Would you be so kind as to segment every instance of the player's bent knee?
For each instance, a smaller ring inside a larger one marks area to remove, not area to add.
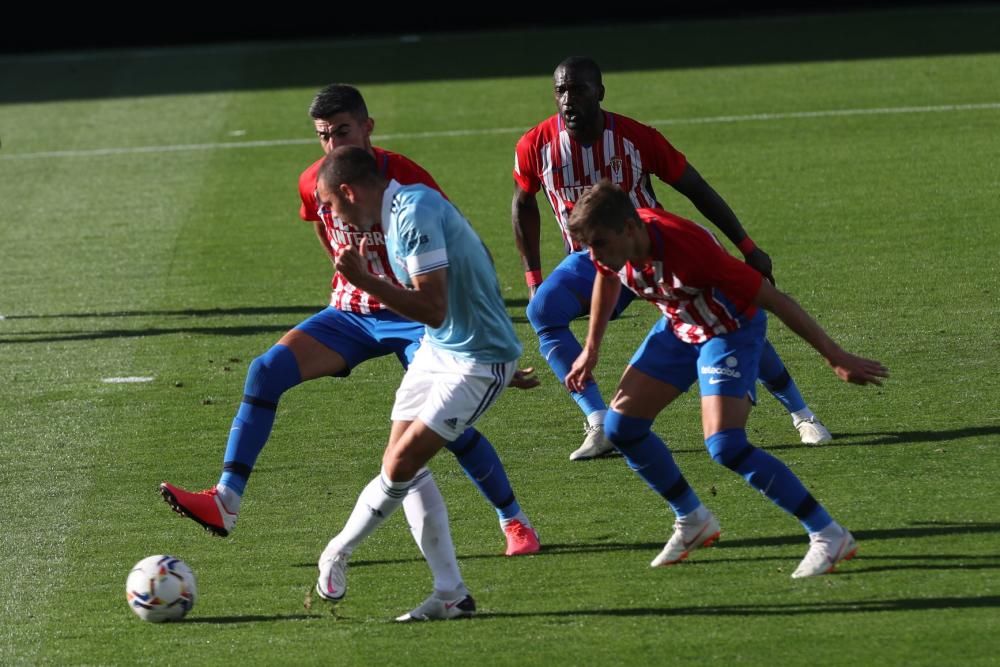
[[[760,379],[765,388],[772,392],[782,391],[787,388],[791,381],[791,377],[787,369],[784,369],[778,376],[769,380],[762,377]]]
[[[528,304],[526,311],[527,318],[536,332],[540,332],[547,329],[568,327],[573,320],[585,314],[585,307],[581,300],[569,286],[564,284],[558,279],[559,273],[555,272],[539,288],[535,295]],[[585,304],[589,308],[589,293]]]
[[[653,420],[625,415],[612,409],[606,414],[604,425],[605,436],[618,448],[627,448],[644,440],[650,432]]]
[[[475,428],[469,428],[456,439],[445,444],[446,448],[459,459],[475,450],[482,439],[481,435]]]
[[[559,326],[559,318],[555,317],[553,311],[545,309],[545,304],[546,300],[543,294],[536,293],[529,303],[526,309],[526,316],[532,326],[536,332],[555,326]],[[562,325],[568,325],[568,322],[563,322]]]
[[[401,451],[394,451],[390,449],[384,455],[382,463],[382,468],[386,476],[393,482],[404,482],[414,479],[418,471],[424,466],[424,462],[415,461],[412,457]]]
[[[712,459],[716,462],[734,471],[752,454],[755,449],[748,441],[745,430],[741,429],[727,429],[718,432],[705,439],[705,444]]]
[[[252,397],[275,400],[283,393],[300,382],[300,375],[298,366],[295,356],[289,348],[283,345],[274,345],[268,351],[254,359],[249,366],[245,387],[245,394]]]

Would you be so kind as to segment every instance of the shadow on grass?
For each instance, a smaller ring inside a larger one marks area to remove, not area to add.
[[[863,446],[938,442],[962,438],[1000,435],[1000,424],[989,426],[978,426],[949,430],[934,431],[928,430],[906,431],[843,432],[834,435],[833,446]],[[851,438],[852,442],[837,442]]]
[[[779,444],[760,446],[768,452],[791,451],[814,448],[818,449],[834,447],[864,447],[888,445],[902,445],[923,443],[946,442],[961,439],[1000,435],[1000,425],[985,425],[935,431],[929,430],[857,432],[838,432],[833,435],[834,441],[817,446],[797,444]],[[678,454],[704,453],[705,449],[701,447],[671,448],[671,452]]]
[[[1000,523],[957,523],[935,522],[915,522],[906,527],[862,530],[851,530],[859,542],[901,539],[907,539],[959,535],[1000,533]],[[721,540],[716,547],[724,549],[769,546],[798,545],[806,543],[803,534],[794,535],[726,540]]]
[[[317,613],[313,614],[297,613],[299,614],[251,615],[223,616],[197,617],[184,619],[181,623],[186,624],[226,624],[249,623],[258,623],[288,621],[296,621],[311,620],[325,618],[326,615]]]
[[[95,312],[47,313],[27,314],[6,314],[2,319],[11,321],[45,319],[91,319],[170,316],[191,317],[203,317],[257,315],[299,314],[303,316],[309,316],[325,308],[325,304],[315,304],[277,306],[279,305],[199,308],[155,310],[148,309],[134,310],[119,310]],[[505,307],[525,309],[528,303],[526,298],[505,299]]]
[[[303,319],[323,309],[323,304],[308,305],[274,306],[249,306],[226,308],[208,308],[151,310],[147,309],[94,312],[24,314],[4,315],[4,321],[103,319],[114,318],[172,317],[201,318],[260,315],[264,316],[290,314],[300,316],[285,324],[275,324],[207,326],[148,327],[132,329],[122,328],[85,331],[64,331],[42,330],[11,332],[0,338],[0,344],[22,344],[63,342],[186,334],[195,334],[225,336],[241,336],[272,332],[285,332]]]
[[[618,609],[587,609],[544,612],[485,612],[477,614],[478,619],[539,617],[605,616],[620,617],[643,616],[794,616],[806,614],[855,613],[960,609],[993,608],[1000,606],[1000,596],[988,596],[911,598],[853,601],[836,601],[812,603],[795,603],[693,606],[675,607],[641,607]]]
[[[116,329],[99,331],[54,333],[46,332],[22,332],[14,335],[26,338],[16,338],[12,337],[0,338],[0,344],[16,344],[49,343],[125,338],[134,338],[180,334],[193,334],[227,336],[241,336],[272,332],[286,332],[295,325],[259,325],[253,326],[189,327],[154,327],[134,330]]]
[[[24,314],[5,315],[3,320],[65,319],[116,318],[168,316],[205,317],[223,316],[293,314],[310,315],[324,308],[324,304],[311,304],[309,305],[270,306],[246,306],[226,308],[201,308],[157,310],[127,310],[96,312],[56,313]]]
[[[1000,533],[1000,523],[975,523],[961,524],[941,522],[914,522],[910,527],[851,531],[860,542],[961,535]],[[644,551],[659,551],[663,546],[663,542],[603,542],[590,544],[574,543],[544,543],[541,552],[531,557],[546,557],[567,554]],[[793,535],[737,539],[722,539],[711,549],[722,550],[776,546],[807,546],[807,538],[798,533]],[[953,568],[986,569],[1000,568],[1000,556],[992,556],[953,554],[885,556],[864,556],[863,549],[860,556],[867,561],[879,559],[897,561],[969,560],[996,559],[996,564],[965,566],[956,563]],[[352,560],[350,566],[355,569],[370,566],[404,564],[423,561],[419,556],[405,558]],[[459,560],[502,559],[506,557],[498,553],[459,554]],[[942,569],[941,565],[912,565],[886,566],[877,569]],[[316,568],[315,562],[293,564],[298,568]],[[747,562],[744,557],[731,562]],[[773,560],[769,556],[755,560]],[[715,559],[712,563],[725,562]],[[874,568],[853,571],[868,571]]]
[[[0,338],[0,344],[27,344],[142,337],[181,334],[224,335],[240,336],[271,332],[284,332],[292,328],[300,321],[322,310],[325,306],[321,304],[288,306],[254,306],[223,308],[177,309],[169,310],[131,310],[94,312],[23,314],[5,315],[2,321],[48,320],[67,319],[73,320],[90,319],[156,317],[184,317],[195,318],[258,315],[264,316],[288,314],[299,315],[295,322],[275,325],[231,326],[150,327],[135,329],[110,329],[90,331],[27,331],[11,332]],[[522,314],[527,304],[527,299],[505,299],[505,306]],[[511,317],[515,323],[527,323],[526,317],[519,315]]]
[[[797,603],[719,605],[668,607],[641,607],[610,609],[584,609],[524,612],[480,611],[471,621],[493,619],[583,617],[627,617],[650,616],[678,617],[703,616],[731,616],[738,617],[761,616],[796,616],[810,614],[841,614],[883,612],[974,609],[987,609],[1000,607],[1000,596],[985,595],[981,596],[958,596],[927,598],[915,598]],[[210,624],[214,625],[314,620],[329,618],[330,614],[314,613],[308,614],[246,615],[230,616],[198,617],[182,620],[181,624]]]

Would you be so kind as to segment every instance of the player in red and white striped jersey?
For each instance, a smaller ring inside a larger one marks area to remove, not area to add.
[[[561,231],[567,252],[581,250],[580,244],[572,239],[567,229],[569,215],[575,201],[590,187],[606,177],[628,193],[635,206],[648,208],[661,207],[651,184],[651,174],[668,183],[676,183],[688,167],[685,155],[671,145],[659,131],[629,118],[597,107],[600,129],[589,144],[581,143],[568,123],[573,122],[556,114],[528,131],[518,142],[515,155],[514,179],[517,186],[531,196],[543,188]],[[567,112],[568,118],[577,119],[575,112]]]
[[[571,57],[554,70],[554,90],[558,113],[527,132],[516,145],[514,170],[513,225],[531,297],[526,315],[538,335],[541,354],[562,381],[581,348],[569,327],[571,321],[587,313],[594,276],[593,264],[565,230],[568,218],[578,197],[604,178],[626,191],[635,207],[662,208],[651,184],[654,176],[685,196],[743,252],[747,263],[773,282],[770,257],[754,244],[729,206],[675,147],[658,130],[600,107],[605,93],[599,66],[589,58]],[[829,440],[831,435],[810,410],[776,352],[767,342],[761,363],[761,382],[788,409],[804,443],[815,444]],[[571,460],[592,458],[613,451],[601,428],[607,408],[597,385],[591,381],[579,392],[570,393],[588,419],[585,442],[569,456]],[[542,282],[540,247],[540,215],[535,193],[543,189],[562,232],[568,257]],[[632,300],[631,292],[624,291],[613,315],[617,317]]]
[[[369,248],[368,267],[370,272],[399,285],[389,268],[382,228],[378,224],[370,231],[363,232],[352,227],[331,214],[329,208],[319,206],[316,199],[317,172],[324,158],[320,158],[302,173],[299,179],[300,218],[314,223],[317,236],[333,261],[342,250],[353,244],[356,248],[364,237]],[[402,184],[423,184],[445,194],[427,171],[405,156],[371,145],[369,136],[373,128],[373,120],[368,118],[364,124],[352,123],[349,115],[333,125],[326,119],[315,119],[316,131],[325,149],[340,146],[366,147],[376,160],[381,176],[387,180],[395,180]],[[352,285],[339,273],[335,273],[331,283],[331,307],[357,313],[371,313],[385,308],[375,298]],[[353,136],[361,129],[361,136]]]
[[[778,291],[756,271],[729,255],[705,228],[661,210],[635,208],[626,192],[604,180],[579,199],[568,224],[573,237],[587,244],[597,268],[586,343],[565,378],[568,389],[579,389],[593,374],[604,333],[624,283],[638,296],[655,304],[665,315],[650,331],[623,374],[605,422],[605,432],[636,473],[669,504],[676,516],[674,534],[650,565],[673,565],[720,536],[720,524],[685,480],[662,440],[650,429],[657,415],[697,381],[700,392],[705,445],[714,460],[745,478],[750,485],[800,521],[809,534],[810,550],[792,575],[795,579],[828,573],[840,561],[852,558],[857,549],[854,537],[828,514],[790,469],[777,458],[749,444],[745,428],[752,403],[760,356],[764,345],[767,319],[762,308],[770,311],[819,352],[842,380],[858,384],[880,384],[889,372],[881,363],[845,352],[793,299]]]
[[[645,264],[637,265],[628,262],[617,272],[594,259],[597,270],[604,275],[619,277],[621,282],[638,296],[654,304],[668,320],[671,331],[682,342],[694,344],[704,343],[717,336],[734,332],[758,311],[751,303],[764,278],[744,264],[732,259],[713,235],[703,227],[662,210],[640,208],[637,215],[649,225],[649,235],[658,254]],[[704,262],[707,255],[719,260],[712,264]],[[669,233],[670,247],[661,247]]]
[[[346,377],[359,362],[394,353],[405,367],[412,358],[424,334],[424,325],[408,320],[386,308],[376,299],[338,274],[333,277],[331,305],[299,324],[249,366],[244,397],[231,429],[218,485],[195,494],[165,482],[160,491],[172,508],[198,522],[216,535],[225,536],[233,529],[247,481],[271,431],[279,398],[289,389],[305,381],[327,376]],[[407,185],[422,184],[441,192],[435,180],[420,166],[403,156],[371,145],[374,122],[358,89],[335,83],[317,92],[309,111],[325,156],[341,145],[366,149],[375,159],[378,170],[385,179]],[[471,480],[495,508],[507,541],[507,556],[538,552],[538,536],[517,502],[503,466],[492,444],[473,428],[468,428],[457,440],[447,444]],[[383,232],[380,225],[364,231],[335,218],[327,206],[321,206],[316,196],[317,175],[325,157],[312,164],[299,178],[300,217],[313,223],[318,238],[333,262],[345,248],[358,247],[366,240],[368,271],[398,285],[387,258]],[[414,490],[414,500],[422,509],[407,512],[408,518],[419,521],[444,507],[432,478]],[[433,540],[435,531],[415,526],[414,534]]]

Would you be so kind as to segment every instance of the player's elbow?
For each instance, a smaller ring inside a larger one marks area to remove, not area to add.
[[[534,193],[530,193],[516,186],[512,200],[512,214],[516,217],[527,211],[537,211],[537,201]]]
[[[440,328],[444,323],[447,313],[447,306],[446,302],[440,301],[435,301],[427,304],[425,323],[433,328]]]

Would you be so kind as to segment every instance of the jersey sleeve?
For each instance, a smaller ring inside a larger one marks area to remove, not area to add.
[[[645,126],[648,142],[653,160],[650,166],[650,171],[663,181],[669,184],[675,183],[681,176],[687,165],[686,156],[672,145],[659,131],[652,127]]]
[[[537,161],[537,153],[535,149],[533,140],[534,132],[529,132],[520,139],[516,146],[514,160],[513,177],[515,182],[520,189],[530,194],[535,194],[541,189],[541,183]]]
[[[415,162],[399,154],[391,154],[387,177],[395,180],[404,185],[422,184],[438,192],[447,199],[447,195],[428,172]]]
[[[748,265],[729,254],[716,240],[708,230],[692,223],[671,234],[666,253],[674,272],[683,283],[694,287],[715,288],[723,292],[740,312],[747,312],[755,307],[754,301],[764,277]]]
[[[407,272],[411,277],[432,272],[447,267],[449,263],[446,249],[443,208],[446,204],[443,198],[435,202],[422,198],[403,203],[396,215],[395,225],[398,236],[397,253],[404,264]]]
[[[318,206],[315,198],[316,182],[316,174],[319,166],[314,164],[300,175],[299,180],[300,208],[299,215],[302,220],[319,222],[321,219],[318,212]]]

